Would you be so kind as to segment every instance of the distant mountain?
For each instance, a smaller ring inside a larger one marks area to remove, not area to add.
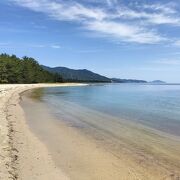
[[[129,79],[123,79],[115,78],[110,79],[113,81],[111,82],[118,83],[147,83],[147,81],[143,80]]]
[[[159,80],[153,80],[155,81],[151,81],[150,83],[157,84],[165,84],[166,82]]]
[[[85,69],[79,70],[70,69],[65,67],[55,67],[53,68],[45,66],[41,66],[44,67],[42,68],[52,73],[56,73],[62,76],[63,80],[69,82],[111,82],[111,79],[110,79],[106,77],[95,73]]]

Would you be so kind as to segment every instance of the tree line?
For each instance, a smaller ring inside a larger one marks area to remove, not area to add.
[[[28,57],[19,58],[14,55],[2,54],[0,56],[0,83],[46,83],[63,82],[63,80],[61,76],[57,73],[53,73],[49,72],[48,71],[43,69],[35,59]]]

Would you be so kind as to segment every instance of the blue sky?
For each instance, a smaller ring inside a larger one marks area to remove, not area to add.
[[[64,66],[72,68],[81,69],[86,68],[110,77],[128,78],[132,78],[150,80],[159,79],[171,82],[179,82],[180,72],[180,1],[166,0],[95,0],[0,0],[0,51],[3,53],[15,54],[20,57],[27,55],[35,58],[42,64],[50,66]]]

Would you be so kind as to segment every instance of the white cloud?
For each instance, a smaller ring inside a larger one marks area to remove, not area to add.
[[[40,44],[33,44],[31,45],[27,45],[27,46],[35,48],[45,48],[47,46]]]
[[[146,30],[146,29],[135,26],[127,25],[128,24],[119,23],[108,21],[93,21],[92,23],[88,23],[86,27],[87,29],[92,30],[109,35],[109,36],[113,36],[114,38],[118,38],[122,40],[122,41],[144,43],[152,44],[153,43],[157,43],[163,40],[167,40],[165,38],[161,37],[157,34],[153,32]]]
[[[174,9],[174,14],[172,9],[168,8],[163,9],[163,12],[162,10],[158,10],[161,6],[152,5],[150,6],[153,10],[154,7],[154,10],[148,11],[150,12],[143,10],[144,6],[137,10],[134,10],[127,7],[120,7],[116,9],[117,13],[114,14],[109,17],[116,18],[122,18],[128,20],[128,19],[135,20],[139,20],[145,24],[147,25],[152,24],[158,25],[165,24],[170,24],[176,26],[180,26],[180,17],[176,11]]]
[[[32,43],[14,43],[10,42],[12,43],[6,42],[8,43],[2,42],[0,42],[0,47],[6,47],[6,46],[10,47],[10,46],[18,48],[24,46],[22,47],[33,48],[48,48],[59,49],[63,47],[57,44],[52,44],[54,45],[50,44],[46,44]]]
[[[61,47],[61,46],[56,44],[52,45],[44,44],[23,44],[26,46],[34,48],[47,48],[60,49]]]
[[[106,14],[103,11],[103,10],[96,8],[87,8],[79,3],[73,2],[70,3],[62,1],[58,3],[58,2],[53,1],[49,0],[10,0],[15,2],[19,5],[30,9],[38,12],[48,13],[46,14],[58,20],[78,20],[80,21],[88,19],[95,19],[100,20],[104,18],[105,18]]]
[[[117,0],[106,0],[105,2],[112,7],[108,8],[105,6],[99,6],[95,7],[90,5],[85,5],[81,4],[74,0],[70,1],[60,0],[57,1],[53,0],[8,0],[14,2],[19,5],[30,9],[34,11],[43,13],[54,19],[61,21],[71,21],[80,23],[81,27],[113,38],[117,39],[119,41],[133,42],[138,43],[149,44],[162,42],[168,39],[159,34],[157,26],[164,24],[176,26],[180,26],[180,18],[175,8],[175,4],[145,4],[141,5],[137,4],[135,8],[131,8],[126,5],[119,4]],[[156,30],[155,32],[154,27]]]
[[[176,6],[176,4],[172,2],[164,4],[162,4],[156,3],[158,4],[147,4],[143,5],[143,8],[146,9],[150,9],[150,10],[162,12],[166,14],[172,14],[177,13]]]

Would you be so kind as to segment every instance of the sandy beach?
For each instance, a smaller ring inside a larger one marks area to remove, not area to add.
[[[32,180],[48,180],[53,178],[55,180],[65,180],[69,179],[80,180],[107,180],[111,179],[116,180],[157,180],[161,179],[168,180],[179,180],[179,150],[180,148],[178,142],[171,139],[165,138],[149,132],[142,128],[135,128],[134,126],[122,124],[118,126],[114,124],[112,131],[118,133],[116,138],[111,138],[103,131],[100,137],[93,129],[94,137],[91,137],[78,131],[72,126],[52,118],[52,117],[32,101],[28,99],[28,104],[25,109],[23,105],[19,103],[22,97],[19,95],[23,92],[34,88],[58,86],[80,86],[83,84],[38,84],[34,85],[0,85],[0,150],[0,179],[5,180],[9,179]],[[96,122],[96,126],[104,124],[104,128],[109,127],[108,122],[103,120],[99,125]],[[93,124],[96,120],[96,116],[92,121]],[[174,147],[173,143],[177,143]]]
[[[1,118],[0,127],[0,180],[15,179],[20,179],[27,180],[29,179],[38,180],[42,179],[47,180],[52,178],[57,180],[62,179],[68,179],[64,173],[58,168],[56,167],[49,154],[47,149],[43,143],[41,143],[29,129],[26,123],[24,113],[22,109],[19,104],[20,93],[29,89],[41,87],[64,86],[77,86],[83,84],[75,84],[50,84],[16,85],[0,85],[0,120]]]

